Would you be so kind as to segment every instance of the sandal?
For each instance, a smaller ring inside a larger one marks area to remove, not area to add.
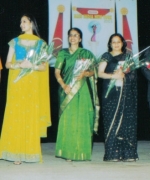
[[[16,161],[12,164],[17,165],[19,165],[23,163],[20,161]]]
[[[136,162],[136,159],[124,159],[123,162]]]

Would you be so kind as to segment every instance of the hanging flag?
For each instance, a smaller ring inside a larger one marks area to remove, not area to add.
[[[120,0],[116,0],[116,10],[117,28],[117,32],[123,35],[127,43],[127,50],[133,53],[134,54],[138,52],[138,37],[137,20],[137,1],[135,0],[125,0],[127,1]]]
[[[58,16],[57,22],[54,30],[54,33],[52,41],[54,42],[54,54],[56,54],[57,56],[58,51],[62,48],[63,38],[62,33],[63,35],[63,13],[65,10],[64,6],[63,5],[59,5],[57,9],[59,13]]]
[[[132,47],[133,41],[132,43],[132,38],[129,25],[127,17],[128,10],[126,8],[122,8],[121,10],[123,27],[123,35],[127,43],[127,49],[132,52]]]
[[[61,1],[63,0],[49,0],[49,42],[54,42],[54,50],[53,54],[56,56],[61,48],[68,47],[68,43],[67,32],[70,28],[70,20],[71,16],[70,15],[70,11],[71,1],[69,0]],[[50,66],[54,66],[56,59],[57,58],[53,58],[50,62]]]

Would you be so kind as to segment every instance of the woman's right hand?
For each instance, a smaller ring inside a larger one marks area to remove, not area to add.
[[[55,76],[57,80],[57,81],[60,85],[66,94],[69,94],[71,90],[71,87],[69,85],[65,84],[60,74],[61,74],[61,70],[59,69],[55,69]]]
[[[71,87],[70,86],[65,84],[62,88],[63,88],[64,92],[67,94],[69,94],[71,90]]]
[[[115,71],[114,72],[112,75],[112,79],[123,79],[125,75],[122,71],[123,70],[119,69]]]

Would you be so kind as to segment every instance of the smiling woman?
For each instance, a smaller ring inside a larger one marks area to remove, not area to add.
[[[125,61],[129,54],[126,52],[126,48],[127,44],[121,34],[116,33],[110,36],[108,43],[108,52],[103,54],[100,61],[98,74],[100,78],[103,78],[102,106],[102,111],[104,127],[105,147],[104,161],[134,161],[138,160],[137,147],[137,138],[136,134],[137,124],[137,96],[136,77],[136,73],[133,71],[125,75],[122,71],[121,66]],[[115,79],[115,85],[107,97],[106,94],[109,84],[112,79]]]
[[[32,34],[32,24],[28,18],[29,17],[23,16],[21,19],[21,24],[20,25],[22,32],[24,32],[28,34]]]
[[[93,54],[88,50],[84,49],[82,46],[82,33],[80,29],[76,28],[71,28],[68,32],[69,48],[63,49],[58,53],[58,55],[55,67],[55,75],[57,80],[60,85],[59,91],[60,113],[60,117],[57,137],[56,148],[56,154],[55,152],[56,157],[60,157],[69,160],[69,161],[74,160],[76,161],[91,160],[92,141],[93,131],[97,131],[97,122],[98,118],[96,115],[97,110],[96,103],[98,107],[97,95],[96,90],[95,79],[96,73],[95,75],[94,67],[88,68],[81,72],[76,76],[74,72],[75,72],[77,62],[82,62],[88,60],[90,61],[92,65],[95,63],[95,58]],[[71,84],[73,78],[76,78],[75,82]]]
[[[45,62],[35,67],[28,59],[26,59],[28,51],[32,48],[38,55],[41,51],[42,47],[46,45],[45,41],[42,40],[38,35],[38,31],[36,22],[34,18],[29,14],[24,14],[21,19],[21,23],[22,35],[19,36],[13,39],[9,42],[9,49],[6,64],[6,68],[9,68],[9,73],[7,95],[7,99],[4,117],[1,137],[0,142],[0,159],[12,161],[16,164],[20,164],[22,161],[27,162],[37,162],[42,161],[41,149],[40,144],[40,137],[47,137],[47,127],[51,125],[50,117],[49,94],[48,66]],[[15,83],[13,82],[18,75],[21,69],[25,69],[26,68],[32,68],[33,72],[25,76]]]
[[[38,36],[39,38],[40,36],[38,32],[38,27],[35,19],[31,14],[29,18],[28,14],[24,14],[24,15],[21,19],[21,24],[20,25],[22,32],[28,34],[32,34],[33,32],[33,34]]]

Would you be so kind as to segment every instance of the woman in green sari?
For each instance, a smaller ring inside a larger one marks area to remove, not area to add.
[[[76,80],[72,86],[71,83],[73,78],[73,74],[75,70],[74,68],[77,60],[90,60],[92,65],[95,63],[95,58],[93,54],[89,51],[82,48],[82,33],[80,29],[76,28],[71,28],[68,32],[68,39],[70,47],[62,50],[58,53],[58,55],[55,67],[55,75],[57,80],[60,85],[59,94],[60,112],[60,117],[57,137],[56,148],[56,157],[60,157],[69,160],[91,160],[92,140],[93,131],[97,131],[98,121],[98,113],[99,107],[97,97],[97,93],[95,83],[95,76],[94,67],[86,70],[81,72],[76,78]]]

